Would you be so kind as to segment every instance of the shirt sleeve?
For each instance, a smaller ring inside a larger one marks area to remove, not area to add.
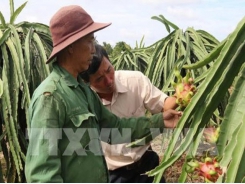
[[[47,95],[42,95],[31,105],[29,110],[30,116],[30,120],[31,128],[28,129],[29,140],[29,144],[26,158],[26,162],[25,171],[27,182],[36,182],[40,183],[51,182],[56,182],[60,183],[64,181],[61,176],[61,157],[60,153],[58,149],[58,140],[61,135],[61,120],[64,120],[64,105],[60,104],[62,103],[56,100],[52,94]]]
[[[101,137],[102,141],[107,142],[111,144],[115,144],[126,143],[132,142],[145,136],[151,134],[152,130],[156,131],[157,128],[160,135],[164,127],[163,114],[159,113],[149,117],[143,116],[144,117],[130,118],[120,118],[115,115],[103,106],[98,97],[97,98],[98,103],[99,107],[99,111],[101,112],[98,112],[99,117],[99,121],[101,129]],[[158,135],[154,135],[152,136],[156,136]]]
[[[141,88],[142,95],[144,98],[144,105],[148,111],[149,110],[153,114],[161,112],[163,109],[164,102],[165,100],[168,96],[152,84],[148,77],[147,77],[141,73],[139,80],[140,87]]]

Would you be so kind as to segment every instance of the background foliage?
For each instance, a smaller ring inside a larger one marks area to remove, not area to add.
[[[4,165],[6,169],[0,168],[0,180],[8,182],[21,182],[25,181],[24,174],[25,155],[28,142],[27,143],[26,135],[28,116],[28,109],[31,96],[36,87],[46,78],[50,71],[49,66],[44,64],[51,51],[52,43],[48,26],[39,23],[21,22],[17,24],[15,22],[16,18],[23,9],[27,2],[23,4],[15,10],[13,0],[10,0],[10,19],[8,24],[0,11],[0,18],[1,22],[0,29],[0,72],[3,83],[3,92],[0,103],[0,120],[1,124],[0,129],[1,152],[3,157],[1,160],[1,165]]]
[[[244,182],[245,171],[244,134],[245,129],[244,100],[244,84],[245,38],[245,19],[241,20],[236,29],[226,39],[221,42],[204,30],[196,30],[190,26],[184,31],[161,15],[152,17],[152,19],[161,22],[169,34],[150,46],[144,46],[144,38],[133,48],[123,41],[119,42],[113,47],[108,43],[104,42],[102,44],[107,51],[116,70],[137,70],[143,72],[152,82],[156,86],[167,94],[172,95],[174,91],[171,81],[177,81],[173,70],[178,70],[184,77],[189,70],[199,90],[185,110],[177,128],[173,133],[170,144],[160,165],[147,173],[155,177],[155,182],[159,182],[164,171],[175,162],[186,151],[189,157],[195,155],[197,148],[201,141],[203,128],[211,126],[221,127],[221,134],[217,144],[219,153],[222,158],[220,163],[222,167],[227,168],[227,172],[220,176],[219,182]],[[14,0],[9,0],[10,6],[10,19],[8,24],[0,11],[0,95],[0,120],[1,124],[0,129],[1,153],[0,182],[25,182],[24,172],[25,156],[28,140],[26,134],[28,115],[28,108],[32,94],[36,87],[45,79],[52,69],[52,68],[44,63],[52,50],[52,43],[48,26],[40,23],[23,22],[15,23],[16,18],[24,8],[27,2],[14,10]],[[186,126],[190,129],[185,134],[180,146],[176,148],[176,143]],[[179,182],[185,182],[187,175],[184,164]],[[230,96],[229,88],[235,87]],[[233,155],[237,159],[232,159]]]

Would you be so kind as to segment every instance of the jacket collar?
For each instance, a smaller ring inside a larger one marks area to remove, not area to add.
[[[57,75],[63,79],[67,86],[68,86],[76,88],[79,84],[79,82],[65,69],[56,63],[54,63],[53,66],[53,72]]]

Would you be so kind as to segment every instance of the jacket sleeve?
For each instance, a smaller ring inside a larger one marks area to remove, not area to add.
[[[150,134],[152,131],[156,132],[156,128],[159,135],[162,131],[164,126],[163,118],[163,114],[161,113],[156,114],[152,116],[148,117],[145,116],[136,118],[120,118],[115,115],[105,108],[96,95],[97,99],[97,104],[101,107],[97,108],[100,110],[97,113],[99,119],[98,120],[100,124],[101,130],[101,137],[102,141],[107,142],[110,144],[114,144],[127,143],[131,142]]]
[[[64,181],[61,176],[61,160],[60,153],[58,149],[58,139],[61,137],[60,120],[64,119],[64,114],[62,111],[63,107],[61,103],[56,100],[52,94],[48,95],[42,95],[36,99],[36,101],[32,103],[29,109],[30,117],[30,123],[28,131],[29,139],[29,144],[26,157],[25,173],[27,182],[36,182],[40,183],[49,182],[56,182],[60,183]]]

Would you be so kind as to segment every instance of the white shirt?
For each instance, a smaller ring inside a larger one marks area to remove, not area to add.
[[[158,113],[162,111],[164,102],[168,96],[151,84],[150,80],[140,72],[136,71],[122,71],[118,70],[120,71],[115,71],[115,80],[116,90],[113,95],[111,102],[101,99],[104,106],[113,113],[119,117],[136,117],[145,116],[146,109],[153,113]],[[102,141],[102,146],[107,164],[109,170],[114,170],[121,167],[128,165],[140,159],[141,157],[149,147],[150,145],[149,143],[143,146],[132,148],[126,148],[127,144],[123,144],[111,145]]]

